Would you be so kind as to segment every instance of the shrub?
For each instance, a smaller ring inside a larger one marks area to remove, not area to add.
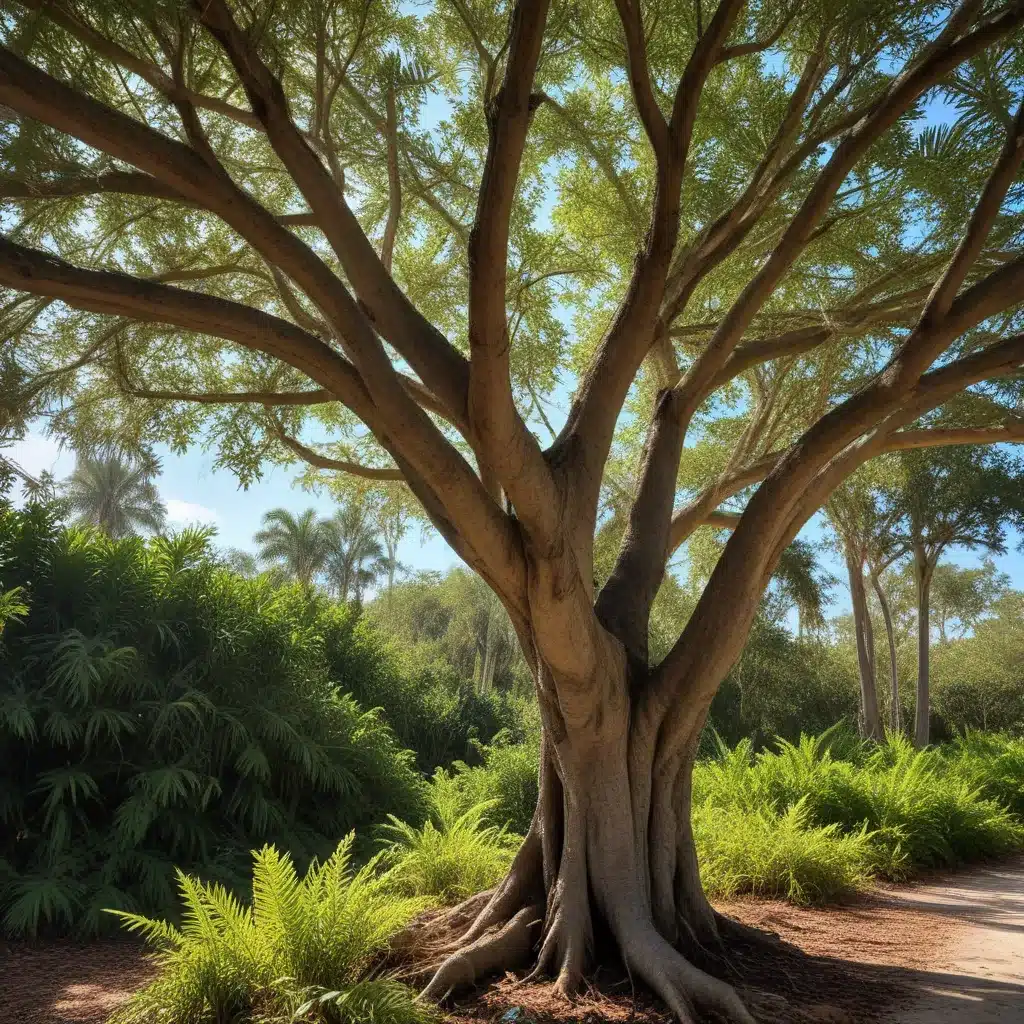
[[[844,835],[837,825],[813,827],[806,801],[800,801],[781,813],[770,810],[746,811],[703,803],[695,809],[693,827],[702,880],[709,895],[726,897],[743,893],[786,898],[796,903],[830,902],[866,884],[870,874],[871,860],[870,838],[866,830]]]
[[[320,626],[327,606],[296,587],[275,588],[265,579],[245,580],[212,559],[207,532],[191,530],[171,538],[111,540],[100,535],[60,529],[51,510],[37,504],[21,512],[0,506],[0,593],[22,587],[19,603],[29,608],[7,621],[0,642],[0,912],[4,931],[33,934],[45,927],[98,931],[104,907],[168,914],[174,905],[172,863],[205,878],[238,885],[247,876],[248,851],[272,839],[302,861],[331,852],[341,834],[381,821],[389,811],[416,822],[425,814],[425,786],[379,715],[365,712],[346,692],[353,680],[328,675]]]
[[[334,678],[349,680],[353,697],[365,708],[379,708],[402,745],[415,752],[418,768],[427,775],[456,761],[475,761],[479,745],[491,743],[500,732],[516,743],[525,737],[533,699],[496,691],[480,695],[445,662],[420,658],[420,649],[402,650],[369,621],[355,617],[347,608],[337,607],[325,612],[321,624],[329,673]]]
[[[1011,812],[1020,766],[1020,751],[1010,740],[993,741],[1003,761],[987,739],[966,740],[945,750],[916,751],[905,737],[894,737],[876,748],[853,742],[840,731],[830,730],[817,737],[803,736],[796,745],[779,740],[775,750],[754,754],[751,742],[743,741],[731,750],[720,743],[716,758],[698,763],[694,775],[695,808],[711,808],[735,818],[737,834],[745,827],[771,841],[761,822],[751,826],[751,816],[774,822],[799,805],[802,820],[812,829],[832,828],[843,837],[865,837],[872,872],[899,881],[929,866],[953,866],[1007,853],[1024,847],[1024,826]],[[714,850],[733,849],[731,835],[714,845]]]
[[[227,1020],[256,1019],[266,1022],[323,1021],[332,1024],[417,1024],[429,1018],[426,1011],[415,1004],[408,988],[374,971],[392,935],[425,908],[425,901],[397,896],[378,876],[374,862],[355,872],[351,865],[353,837],[349,836],[323,864],[313,863],[301,880],[290,858],[267,846],[254,855],[251,904],[244,904],[223,888],[178,872],[178,885],[183,906],[182,926],[122,911],[117,914],[131,931],[139,933],[155,948],[159,977],[113,1014],[110,1024],[217,1024]]]
[[[539,745],[535,741],[519,744],[500,744],[482,748],[482,764],[473,768],[458,762],[454,767],[454,785],[460,796],[461,806],[466,809],[487,802],[489,806],[484,818],[487,822],[510,829],[514,833],[525,835],[530,826],[538,796]]]
[[[521,837],[510,833],[503,827],[483,823],[494,803],[484,802],[465,808],[457,780],[439,770],[432,783],[432,814],[420,829],[389,815],[390,823],[379,830],[387,844],[383,861],[390,866],[386,877],[396,890],[408,896],[432,896],[446,904],[453,904],[479,891],[492,887],[503,878],[521,841]]]

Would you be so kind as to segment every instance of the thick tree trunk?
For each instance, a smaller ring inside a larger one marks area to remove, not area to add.
[[[846,557],[852,601],[861,689],[861,704],[864,737],[876,741],[881,741],[884,737],[877,697],[873,644],[873,635],[863,578],[863,563],[848,551]]]
[[[544,728],[539,800],[530,831],[510,872],[468,929],[457,938],[423,995],[430,999],[442,999],[454,988],[474,983],[490,971],[530,965],[557,978],[557,990],[568,996],[576,990],[595,955],[594,931],[609,934],[632,977],[648,984],[683,1022],[694,1021],[694,1008],[715,1012],[726,1020],[755,1024],[732,987],[696,966],[694,961],[720,944],[717,920],[701,886],[690,821],[690,781],[704,712],[695,707],[684,736],[666,746],[659,742],[661,731],[644,718],[638,687],[630,685],[623,657],[601,669],[609,676],[587,685],[605,694],[595,713],[568,717],[545,697],[554,691],[547,679],[538,682]]]
[[[891,611],[887,597],[878,574],[872,572],[871,577],[874,590],[879,601],[886,630],[890,663],[890,698],[891,702],[890,713],[890,729],[893,734],[899,734],[902,730],[897,655]]]
[[[930,643],[930,589],[932,569],[928,556],[922,545],[915,545],[915,570],[917,586],[918,642],[918,666],[915,720],[915,744],[919,749],[927,746],[930,741],[930,681],[929,677]]]

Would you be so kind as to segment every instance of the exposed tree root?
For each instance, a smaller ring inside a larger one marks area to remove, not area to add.
[[[627,964],[633,974],[647,983],[683,1024],[694,1024],[694,1007],[715,1012],[731,1022],[738,1024],[757,1024],[732,986],[708,974],[691,964],[659,935],[652,926],[641,930],[637,935],[630,935],[624,944]]]
[[[542,922],[543,908],[538,905],[522,909],[498,931],[486,934],[449,956],[440,966],[429,983],[420,995],[419,999],[437,1002],[443,1001],[456,989],[471,986],[483,975],[496,970],[511,970],[521,965],[530,955]]]

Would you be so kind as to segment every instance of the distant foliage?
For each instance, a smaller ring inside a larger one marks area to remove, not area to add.
[[[342,834],[383,820],[388,811],[416,823],[424,814],[424,787],[414,766],[377,713],[365,711],[346,691],[360,689],[360,681],[335,669],[373,669],[372,651],[343,658],[346,614],[296,587],[275,588],[266,578],[242,579],[212,558],[207,532],[191,530],[170,538],[113,540],[103,535],[61,529],[47,505],[31,505],[22,512],[0,506],[0,594],[11,593],[0,643],[0,928],[11,934],[33,934],[48,928],[96,932],[110,907],[152,914],[169,912],[174,903],[172,866],[233,886],[246,876],[249,850],[271,840],[301,861],[330,852]]]
[[[110,1024],[220,1024],[227,1021],[258,1020],[267,1024],[290,1024],[295,1021],[330,1024],[422,1024],[434,1015],[414,1002],[410,989],[375,970],[393,934],[425,908],[427,901],[398,896],[371,864],[356,872],[352,865],[353,838],[349,836],[323,864],[314,863],[300,880],[290,858],[267,846],[255,854],[250,902],[244,903],[222,888],[178,872],[178,886],[183,909],[181,926],[129,913],[119,914],[126,926],[155,947],[160,976],[112,1015]]]
[[[490,744],[499,733],[512,742],[522,742],[537,715],[534,697],[493,690],[485,694],[477,693],[469,681],[442,660],[424,660],[421,649],[405,650],[370,621],[358,620],[343,608],[336,607],[325,611],[323,632],[328,669],[332,677],[348,680],[352,694],[364,708],[379,708],[401,743],[416,753],[417,765],[426,774],[457,761],[480,762],[480,744]]]

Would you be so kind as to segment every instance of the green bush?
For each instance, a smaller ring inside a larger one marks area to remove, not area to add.
[[[694,808],[693,829],[703,883],[709,895],[726,897],[746,893],[762,896],[783,897],[799,904],[832,901],[867,883],[872,862],[870,839],[865,828],[849,835],[841,832],[838,825],[813,826],[806,802],[802,800],[780,813],[771,810],[747,811],[704,803]]]
[[[484,820],[525,836],[530,826],[538,796],[538,774],[539,746],[536,741],[518,744],[496,744],[482,749],[483,764],[472,768],[461,762],[454,764],[453,783],[464,809],[484,803],[489,804]]]
[[[0,504],[0,594],[21,587],[19,603],[28,609],[8,618],[0,642],[0,914],[5,932],[34,934],[45,927],[96,932],[108,907],[151,913],[168,913],[174,904],[172,865],[231,886],[246,878],[249,850],[273,840],[302,861],[328,854],[342,834],[382,821],[389,811],[416,823],[425,814],[425,785],[378,714],[364,712],[347,693],[358,681],[326,671],[322,622],[341,613],[297,587],[276,588],[264,579],[245,580],[211,558],[208,533],[191,530],[172,538],[119,540],[58,527],[53,510],[38,504],[19,512]]]
[[[779,817],[799,805],[810,828],[833,828],[843,837],[865,835],[872,873],[897,881],[923,869],[936,866],[954,866],[1007,853],[1024,847],[1024,826],[1009,808],[1019,806],[1019,749],[1012,741],[994,740],[1004,760],[997,756],[988,738],[977,738],[942,749],[916,751],[904,737],[895,737],[875,749],[853,741],[840,730],[830,730],[817,737],[803,736],[796,745],[780,740],[775,749],[755,754],[748,740],[731,749],[721,746],[717,757],[699,762],[694,773],[694,808],[710,807],[741,818],[762,813]]]
[[[314,1021],[329,1024],[418,1024],[428,1019],[428,1012],[414,1003],[411,991],[375,970],[393,934],[425,908],[426,901],[399,896],[381,879],[373,862],[357,872],[351,868],[352,839],[350,835],[322,865],[314,862],[301,880],[290,858],[267,846],[254,855],[251,903],[244,904],[226,890],[178,872],[178,885],[183,906],[182,927],[127,912],[117,913],[127,927],[155,947],[159,977],[114,1013],[110,1024],[211,1024],[242,1019],[270,1022]]]
[[[402,744],[415,752],[419,769],[426,774],[457,761],[476,760],[479,744],[490,744],[499,733],[518,743],[525,737],[534,700],[503,692],[477,693],[468,682],[442,661],[420,659],[418,649],[405,650],[388,641],[384,634],[369,621],[357,618],[342,606],[324,613],[321,626],[330,676],[351,681],[351,695],[365,708],[378,708]]]
[[[420,829],[393,817],[380,831],[386,843],[384,861],[389,867],[386,878],[398,891],[409,896],[431,896],[446,904],[454,904],[477,892],[492,887],[503,878],[521,841],[521,837],[508,832],[503,826],[485,824],[484,820],[494,803],[486,802],[466,807],[456,779],[439,770],[432,783],[432,815]]]

